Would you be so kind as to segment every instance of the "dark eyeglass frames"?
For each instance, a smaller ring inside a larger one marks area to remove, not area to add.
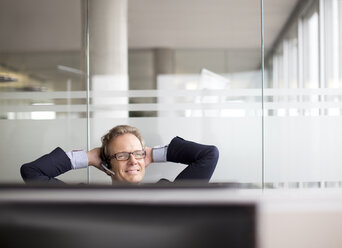
[[[110,160],[115,158],[116,160],[121,161],[129,160],[131,154],[133,155],[135,159],[142,159],[146,157],[146,151],[142,150],[136,150],[138,151],[128,152],[122,152],[114,154],[109,157]]]

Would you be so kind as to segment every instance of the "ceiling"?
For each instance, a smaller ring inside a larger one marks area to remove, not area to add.
[[[256,0],[194,0],[190,1],[178,0],[129,0],[128,10],[129,44],[130,47],[160,47],[183,48],[224,48],[237,49],[260,48],[261,18],[260,2]],[[271,46],[293,10],[298,0],[264,0],[264,11],[265,47]]]
[[[255,0],[128,0],[128,46],[134,48],[166,47],[175,48],[243,48],[260,47],[260,29],[261,17],[260,2]],[[0,52],[37,51],[64,51],[81,49],[81,15],[80,0],[0,0]],[[265,47],[269,47],[279,34],[281,29],[292,12],[298,0],[264,0]]]
[[[255,0],[128,0],[128,47],[136,49],[157,48],[188,49],[260,49],[261,18],[260,2]],[[62,64],[72,67],[79,67],[81,43],[81,0],[0,0],[0,65],[5,65],[13,69],[35,75],[54,77],[57,66],[65,58],[69,59]],[[265,49],[270,48],[282,29],[293,10],[298,0],[264,0]],[[257,59],[254,63],[260,63]]]

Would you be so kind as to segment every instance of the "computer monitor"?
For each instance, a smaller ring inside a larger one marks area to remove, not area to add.
[[[77,201],[65,199],[64,200],[38,201],[0,201],[0,247],[26,247],[73,248],[77,247],[88,248],[112,247],[129,248],[133,247],[164,248],[212,247],[251,248],[256,248],[256,207],[252,204],[240,203],[213,203],[209,202],[193,203],[159,202],[107,202]],[[81,189],[85,195],[88,189]],[[117,189],[113,189],[113,195]]]

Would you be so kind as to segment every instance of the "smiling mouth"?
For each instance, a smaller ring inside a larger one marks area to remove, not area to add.
[[[124,171],[128,174],[129,174],[133,175],[138,174],[140,173],[140,169],[129,169]]]

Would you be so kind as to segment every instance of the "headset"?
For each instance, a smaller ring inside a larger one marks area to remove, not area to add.
[[[105,162],[101,162],[101,165],[104,170],[112,174],[112,175],[116,175],[115,174],[112,170],[109,169],[109,165]]]

